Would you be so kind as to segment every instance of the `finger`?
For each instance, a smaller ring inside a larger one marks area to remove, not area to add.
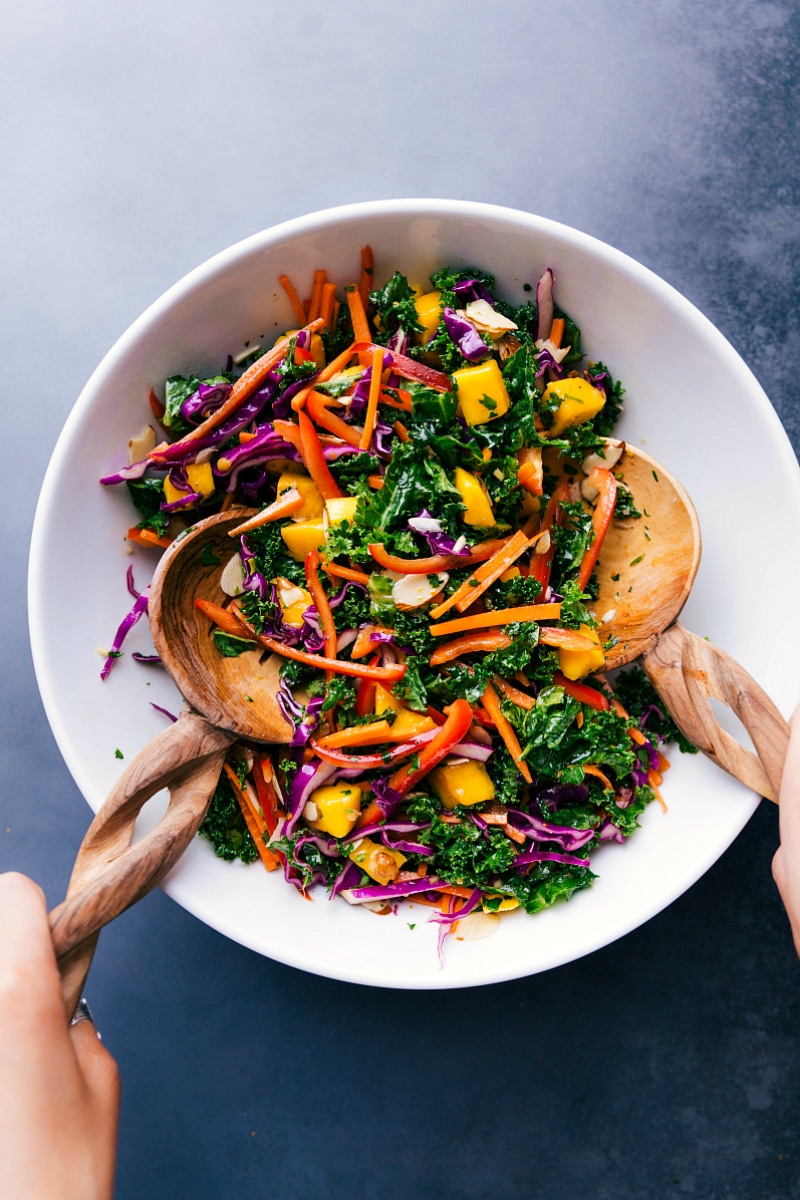
[[[103,1110],[112,1109],[117,1110],[119,1106],[120,1080],[117,1064],[100,1039],[93,1023],[86,1018],[70,1028],[69,1032],[79,1067],[89,1091]]]
[[[57,1015],[63,1023],[63,1008],[60,995],[59,976],[49,929],[44,896],[38,885],[26,877],[16,873],[0,874],[0,1013],[8,1031],[9,1022],[19,1036],[25,1024]]]
[[[795,711],[790,722],[791,734],[783,771],[780,793],[779,817],[781,842],[794,857],[795,853],[800,858],[800,706]]]

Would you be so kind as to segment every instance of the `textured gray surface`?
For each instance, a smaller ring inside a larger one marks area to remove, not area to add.
[[[565,0],[555,6],[523,0],[407,0],[402,9],[355,0],[339,4],[146,0],[134,6],[30,0],[25,7],[5,5],[2,43],[3,351],[7,431],[2,484],[5,519],[0,866],[25,869],[60,900],[88,815],[47,730],[31,671],[24,621],[27,543],[38,486],[60,426],[92,368],[133,318],[173,280],[223,246],[284,218],[350,200],[409,195],[475,198],[523,208],[570,223],[634,255],[683,291],[724,331],[762,381],[798,449],[800,441],[798,301],[798,6],[791,1]],[[773,1200],[799,1196],[797,964],[770,877],[776,814],[763,806],[735,845],[690,894],[622,943],[545,976],[457,995],[376,993],[303,975],[227,943],[157,893],[104,933],[91,979],[91,1001],[124,1079],[119,1199],[398,1197],[424,1189],[442,1200],[481,1200],[499,1193],[561,1198]]]

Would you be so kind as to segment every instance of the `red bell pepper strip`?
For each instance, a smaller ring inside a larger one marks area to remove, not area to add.
[[[358,342],[354,348],[355,353],[370,353],[378,349],[391,356],[393,370],[402,377],[413,380],[440,392],[448,392],[452,390],[452,383],[449,376],[425,365],[384,347],[377,347],[372,343]]]
[[[373,710],[375,693],[377,685],[376,681],[365,678],[359,683],[356,695],[355,708],[356,715],[360,717],[365,716]],[[377,666],[382,656],[378,652],[369,661],[368,666]]]
[[[553,559],[555,552],[555,543],[551,536],[549,549],[544,554],[533,553],[531,557],[529,576],[537,580],[542,586],[541,597],[545,595],[549,582]],[[558,518],[558,505],[569,497],[569,486],[566,481],[562,480],[555,489],[548,504],[540,527],[542,532],[551,529]]]
[[[368,549],[372,557],[380,566],[401,574],[429,574],[449,570],[454,570],[486,561],[505,545],[508,539],[493,539],[476,546],[469,555],[440,555],[424,558],[406,559],[388,553],[381,543],[369,544]]]
[[[306,412],[301,410],[297,413],[301,447],[300,452],[307,470],[324,499],[341,498],[342,494],[326,463],[318,434]]]
[[[612,472],[605,468],[595,467],[588,476],[587,483],[598,489],[599,494],[592,519],[594,536],[582,559],[578,580],[578,586],[583,591],[592,573],[601,547],[613,517],[616,502],[617,488],[616,480]]]
[[[566,693],[578,701],[598,711],[604,711],[610,708],[609,700],[598,690],[582,683],[568,680],[561,672],[556,672],[553,677],[553,683],[563,688]]]
[[[270,838],[277,827],[279,813],[279,806],[277,794],[271,781],[268,783],[265,777],[261,761],[256,753],[254,754],[252,772],[262,810],[264,821]]]

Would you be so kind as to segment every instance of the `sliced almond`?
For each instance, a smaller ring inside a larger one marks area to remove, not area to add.
[[[222,572],[220,579],[220,587],[227,596],[234,597],[242,594],[245,575],[245,570],[243,562],[237,551],[228,562]]]
[[[147,425],[136,435],[129,439],[128,446],[128,457],[129,465],[140,462],[157,445],[157,436],[152,426]]]
[[[466,316],[476,327],[480,332],[488,334],[494,341],[519,328],[515,323],[492,308],[488,301],[480,299],[469,303],[464,311]]]

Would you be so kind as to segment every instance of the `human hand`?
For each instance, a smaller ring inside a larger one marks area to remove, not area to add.
[[[21,874],[0,874],[0,1163],[0,1200],[110,1200],[113,1188],[120,1086],[116,1063],[100,1041],[92,1023],[85,1019],[70,1028],[66,1020],[43,894],[36,884]]]
[[[788,915],[797,952],[800,954],[800,706],[790,721],[791,734],[784,766],[779,801],[779,822],[781,843],[773,859],[773,875]]]

